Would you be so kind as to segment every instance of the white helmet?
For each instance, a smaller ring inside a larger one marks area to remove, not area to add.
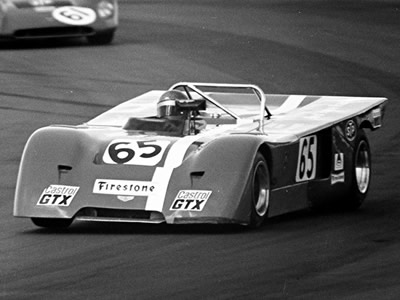
[[[160,118],[166,118],[180,115],[176,106],[176,100],[188,100],[188,98],[183,92],[176,90],[172,90],[166,92],[162,94],[157,104],[157,116]]]

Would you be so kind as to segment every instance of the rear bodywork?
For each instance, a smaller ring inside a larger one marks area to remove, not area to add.
[[[156,102],[164,91],[151,91],[119,105],[88,122],[77,126],[63,126],[55,125],[39,129],[29,138],[24,151],[20,167],[15,196],[14,215],[18,217],[71,219],[97,221],[162,223],[227,223],[250,224],[250,193],[249,181],[253,161],[257,153],[261,153],[267,161],[270,175],[271,195],[269,203],[268,216],[273,216],[308,207],[315,202],[332,200],[346,194],[351,184],[354,146],[356,133],[366,128],[373,130],[380,128],[387,99],[381,98],[284,95],[266,95],[257,87],[250,85],[227,85],[180,83],[170,88],[183,88],[214,102],[207,108],[213,110],[206,115],[207,129],[195,135],[177,135],[166,132],[151,120],[153,130],[138,128],[138,120],[156,115]],[[201,91],[197,86],[251,89],[252,93]],[[248,102],[249,97],[257,98],[258,106],[254,106]],[[223,114],[217,113],[220,105],[224,109]]]
[[[98,35],[112,35],[118,26],[118,6],[116,0],[0,0],[0,38],[5,39],[22,39],[43,38],[66,37],[88,37]]]

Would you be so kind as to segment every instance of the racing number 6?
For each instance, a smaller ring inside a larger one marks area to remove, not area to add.
[[[78,14],[81,12],[77,11],[79,12],[68,10],[70,11],[62,11],[60,14],[65,17],[75,21],[82,20],[82,15]]]
[[[316,135],[313,135],[300,139],[299,148],[299,153],[297,170],[296,175],[296,182],[314,179],[315,178],[316,168],[317,146],[317,139]]]
[[[131,148],[125,147],[121,147],[117,148],[118,146],[123,145],[129,145],[129,142],[118,142],[120,143],[115,143],[110,145],[108,151],[111,158],[115,163],[119,164],[123,164],[130,161],[135,155],[135,151]]]

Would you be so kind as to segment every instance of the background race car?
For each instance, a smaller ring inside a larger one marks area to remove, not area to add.
[[[80,126],[50,126],[38,130],[28,140],[22,159],[16,188],[14,216],[31,218],[36,225],[47,227],[69,226],[73,220],[156,223],[234,223],[256,227],[261,225],[266,218],[310,207],[334,206],[349,209],[358,208],[367,196],[371,177],[371,154],[365,129],[375,130],[381,127],[387,98],[284,95],[267,95],[256,85],[193,83],[178,83],[166,91],[151,91],[117,106]]]
[[[117,0],[5,0],[0,2],[0,38],[5,39],[24,39],[43,38],[66,37],[87,37],[88,41],[93,44],[107,44],[112,42],[115,31],[118,25],[118,7]]]

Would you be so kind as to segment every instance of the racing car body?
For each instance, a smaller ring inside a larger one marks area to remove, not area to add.
[[[156,118],[156,104],[163,91],[154,90],[127,101],[78,126],[53,125],[37,130],[28,140],[22,158],[17,182],[14,207],[14,216],[31,218],[36,225],[47,227],[71,225],[72,220],[159,223],[235,223],[258,227],[266,218],[313,206],[338,205],[352,210],[360,206],[368,192],[371,175],[371,154],[365,129],[375,130],[381,127],[387,98],[286,95],[267,95],[256,85],[193,83],[177,83],[169,90],[182,90],[190,100],[180,102],[180,107],[187,112],[183,121]],[[201,131],[191,130],[197,119],[201,118],[207,125]],[[202,106],[192,104],[194,100],[204,102]]]
[[[112,42],[115,31],[118,25],[118,9],[117,0],[0,0],[0,39],[24,39],[43,38],[66,37],[86,37],[90,43],[97,44],[106,44]]]

